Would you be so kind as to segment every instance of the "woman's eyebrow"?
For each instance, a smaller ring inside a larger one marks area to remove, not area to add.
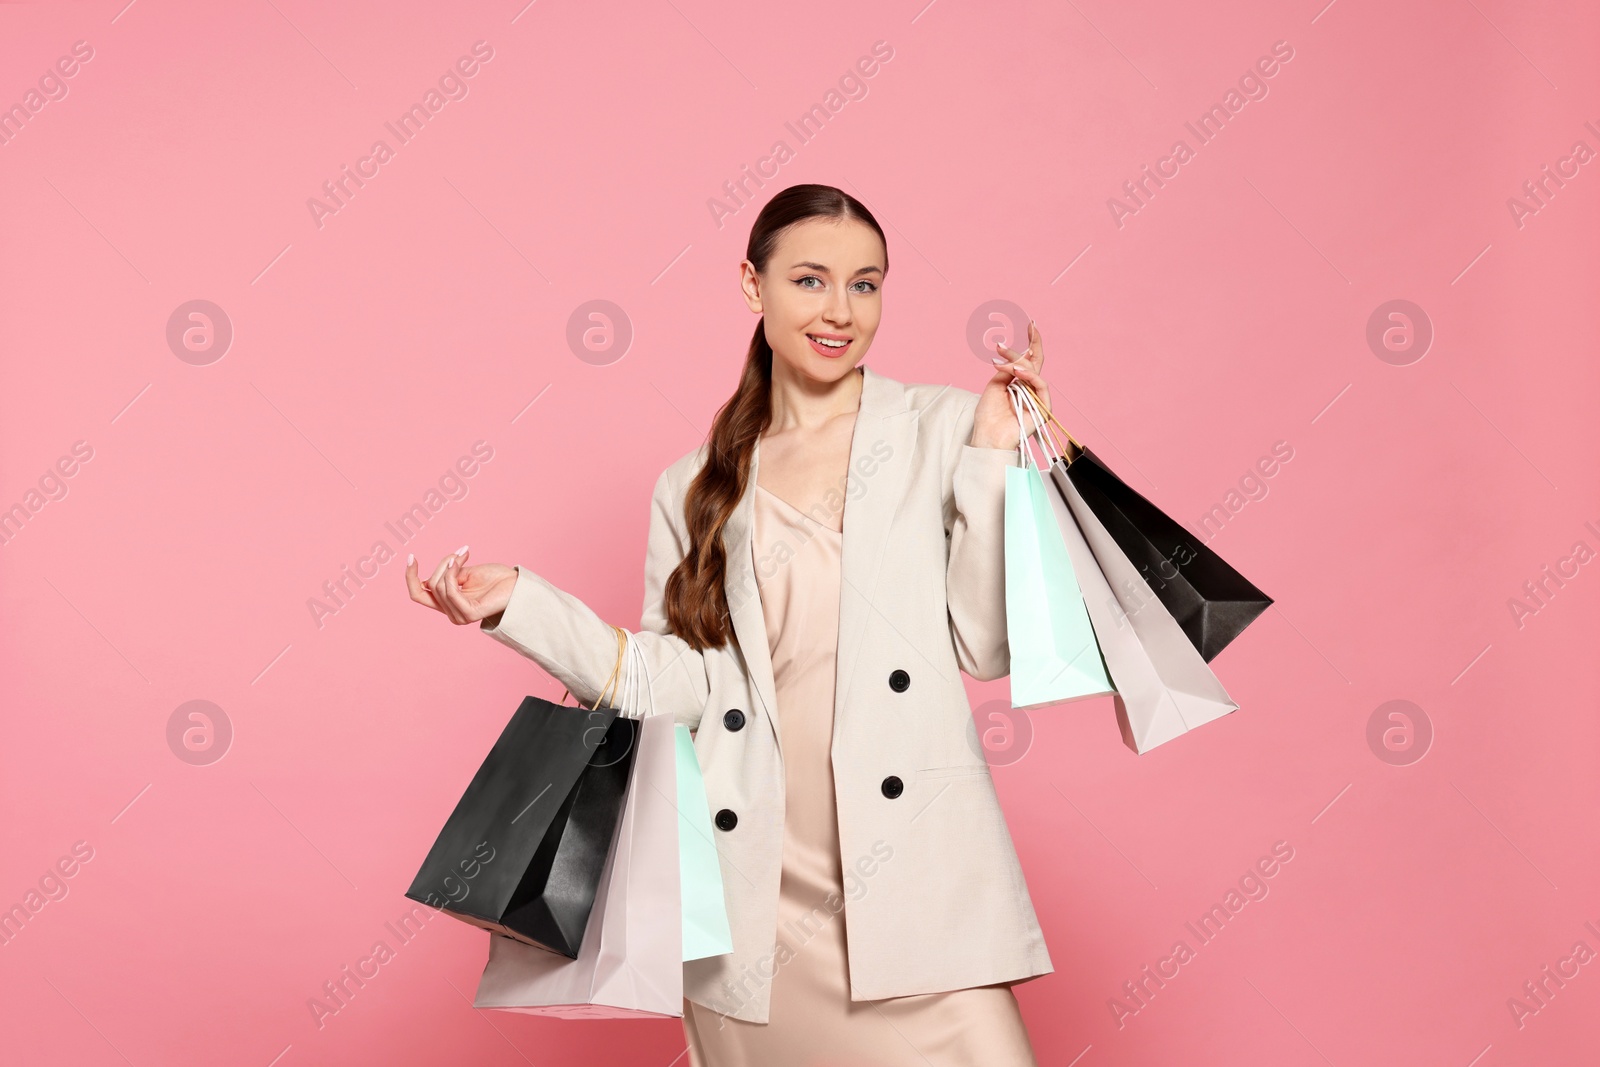
[[[803,262],[792,265],[791,269],[800,268],[812,269],[825,273],[832,273],[829,267],[813,262]],[[859,269],[855,272],[856,276],[871,273],[883,274],[882,268],[874,266],[867,266]]]

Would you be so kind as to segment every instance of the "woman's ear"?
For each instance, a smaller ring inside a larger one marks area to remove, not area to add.
[[[740,262],[740,284],[750,310],[756,314],[763,314],[763,309],[761,294],[760,277],[749,260],[745,259]]]

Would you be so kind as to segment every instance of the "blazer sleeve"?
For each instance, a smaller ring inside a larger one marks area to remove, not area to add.
[[[583,704],[593,706],[617,662],[617,639],[611,627],[578,598],[562,590],[520,564],[509,603],[501,613],[481,620],[481,631],[541,665]],[[635,635],[653,683],[654,713],[674,715],[675,721],[697,727],[710,692],[704,656],[667,629],[663,604],[666,580],[685,554],[678,508],[663,473],[657,481],[652,498],[645,566],[645,595],[640,629]],[[649,713],[649,695],[641,711]]]
[[[949,498],[945,512],[948,547],[946,590],[951,634],[960,668],[976,680],[992,680],[1009,674],[1009,653],[1005,606],[1004,523],[1005,468],[1018,460],[1015,450],[977,447],[970,444],[979,395],[975,393],[963,403],[949,448],[954,461],[948,484]]]

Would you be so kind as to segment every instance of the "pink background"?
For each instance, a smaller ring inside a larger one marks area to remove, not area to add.
[[[0,507],[43,503],[3,544],[0,907],[21,903],[80,840],[93,855],[0,951],[7,1061],[85,1064],[669,1064],[684,1050],[679,1022],[569,1023],[470,1008],[487,935],[449,918],[430,923],[320,1029],[306,1002],[387,934],[426,848],[520,696],[562,691],[527,660],[408,602],[401,569],[471,543],[474,560],[526,563],[618,624],[638,626],[648,493],[660,469],[698,444],[731,388],[754,323],[734,285],[751,220],[772,192],[799,181],[834,183],[866,201],[888,231],[892,266],[871,367],[901,380],[983,386],[967,324],[991,300],[1012,301],[1040,322],[1058,411],[1080,438],[1190,529],[1217,503],[1238,509],[1209,543],[1278,601],[1213,665],[1242,710],[1140,757],[1124,747],[1104,699],[1017,717],[1032,746],[995,773],[1057,970],[1017,988],[1042,1064],[1569,1064],[1600,1035],[1600,963],[1589,961],[1520,1026],[1507,1001],[1600,929],[1595,640],[1600,598],[1595,299],[1600,163],[1590,162],[1519,225],[1507,202],[1581,142],[1600,150],[1595,11],[1578,4],[1069,4],[627,4],[188,4],[98,2],[0,7],[0,105],[18,104],[80,39],[94,53],[0,150],[4,201]],[[1208,945],[1186,930],[1281,840],[1294,856]],[[481,40],[493,54],[409,144],[384,129]],[[1185,129],[1282,40],[1293,53],[1211,144]],[[194,766],[168,743],[168,721],[190,700],[214,702],[233,731]],[[223,309],[232,342],[181,360],[165,336],[173,312],[199,298]],[[481,440],[493,451],[407,545],[386,530]],[[809,143],[786,129],[880,41],[893,51]],[[1422,309],[1433,343],[1379,359],[1367,321],[1397,298]],[[382,137],[395,156],[319,227],[306,203]],[[1106,205],[1182,137],[1195,155],[1120,227]],[[381,539],[399,553],[320,626],[308,604]],[[593,299],[618,304],[632,341],[593,351],[568,344],[568,320]],[[794,155],[719,227],[707,203],[781,139]],[[1120,1025],[1109,1003],[1182,938],[1196,955]],[[1369,743],[1369,721],[1390,700],[1414,703],[1410,748]],[[1510,605],[1548,564],[1570,576],[1519,619]],[[1294,453],[1270,478],[1248,477],[1279,440]],[[1002,682],[970,684],[975,707],[1008,699]],[[81,440],[93,457],[48,477]]]

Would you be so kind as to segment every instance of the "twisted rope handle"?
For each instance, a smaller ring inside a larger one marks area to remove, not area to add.
[[[612,624],[618,643],[618,657],[611,673],[596,699],[593,707],[586,710],[595,710],[604,702],[608,693],[614,693],[614,687],[624,662],[624,657],[631,642],[630,637],[625,630]],[[570,690],[565,688],[560,703],[564,704],[565,700],[570,694]],[[652,688],[652,710],[653,708],[653,686]]]

